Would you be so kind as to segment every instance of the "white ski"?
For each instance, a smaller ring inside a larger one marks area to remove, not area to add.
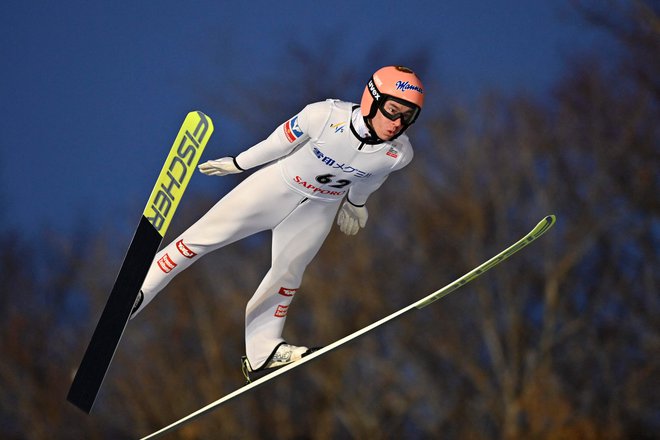
[[[425,307],[468,283],[528,245],[542,235],[554,225],[557,218],[553,215],[549,215],[539,222],[535,228],[518,241],[503,251],[451,283],[416,302],[333,343],[309,354],[298,361],[287,365],[248,384],[177,421],[143,438],[143,440],[156,438],[182,426],[205,414],[210,412],[227,402],[265,383],[323,355],[365,334],[384,324],[397,318],[414,309],[420,309]]]

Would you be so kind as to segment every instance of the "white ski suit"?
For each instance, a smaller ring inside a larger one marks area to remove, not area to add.
[[[142,310],[175,276],[205,254],[260,231],[272,230],[272,266],[247,304],[245,333],[246,353],[251,365],[256,369],[262,366],[276,346],[283,341],[282,333],[289,306],[302,281],[304,270],[319,250],[329,232],[342,200],[346,198],[354,205],[364,205],[370,194],[380,187],[390,173],[407,165],[414,155],[406,134],[385,142],[372,138],[357,105],[334,99],[307,105],[301,112],[281,125],[266,139],[238,155],[234,162],[244,171],[266,164],[234,188],[192,226],[156,255],[142,287],[144,299],[138,311]]]

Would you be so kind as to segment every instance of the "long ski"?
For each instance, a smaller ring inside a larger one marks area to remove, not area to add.
[[[87,413],[91,411],[105,376],[124,331],[142,284],[202,153],[213,131],[213,125],[211,119],[201,112],[195,111],[188,114],[173,144],[144,210],[109,297],[73,381],[66,399]]]
[[[311,353],[300,360],[285,366],[244,386],[212,403],[157,431],[142,438],[142,440],[153,439],[184,425],[215,409],[233,399],[265,383],[323,355],[403,315],[412,310],[423,308],[445,296],[468,283],[522,249],[547,232],[554,224],[557,218],[553,215],[549,215],[539,222],[534,229],[515,243],[495,256],[475,268],[451,283],[414,303],[331,344]]]

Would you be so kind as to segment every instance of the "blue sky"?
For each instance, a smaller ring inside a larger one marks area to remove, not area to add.
[[[291,42],[309,43],[336,34],[343,64],[363,59],[370,45],[387,40],[400,50],[427,47],[432,61],[432,80],[460,96],[472,96],[492,86],[504,91],[524,89],[534,93],[546,91],[562,70],[563,57],[576,49],[589,47],[593,35],[571,16],[567,0],[537,2],[506,0],[395,1],[367,2],[275,2],[171,1],[73,1],[58,2],[30,1],[6,4],[0,17],[0,100],[2,104],[0,174],[0,229],[29,234],[43,229],[72,232],[82,219],[95,226],[123,220],[136,224],[171,143],[187,111],[201,109],[215,119],[216,131],[202,160],[223,156],[223,146],[231,142],[235,152],[245,148],[235,121],[218,120],[214,115],[220,109],[206,108],[205,93],[237,93],[221,79],[258,73],[276,80],[283,73],[281,60]],[[188,192],[207,190],[213,187],[198,174],[191,182]],[[274,118],[273,128],[281,121]]]

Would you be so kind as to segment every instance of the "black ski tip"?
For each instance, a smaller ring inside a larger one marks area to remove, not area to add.
[[[67,401],[85,413],[90,414],[95,401],[94,396],[90,397],[87,393],[82,393],[72,388],[69,392],[67,396]]]

